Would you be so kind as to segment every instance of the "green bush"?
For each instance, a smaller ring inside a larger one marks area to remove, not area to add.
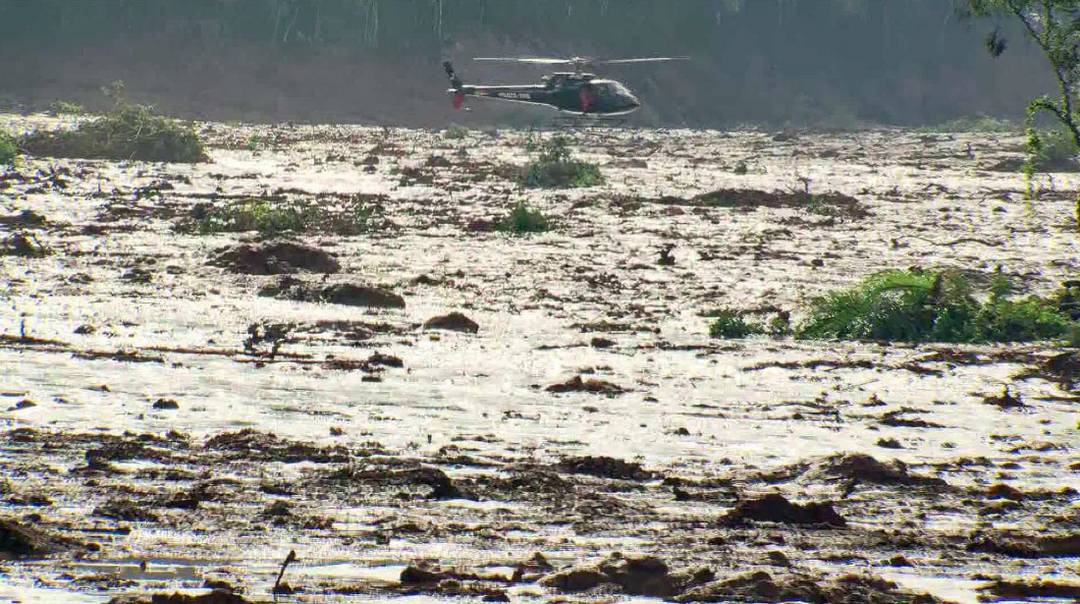
[[[76,116],[82,115],[86,113],[85,109],[80,105],[73,102],[59,100],[54,102],[50,105],[49,112],[55,116],[69,115]]]
[[[761,335],[765,331],[759,324],[747,321],[742,312],[728,309],[722,309],[709,314],[715,318],[709,329],[710,337],[726,339],[740,339],[755,335]]]
[[[1069,171],[1076,170],[1078,166],[1076,160],[1079,151],[1071,134],[1064,130],[1058,129],[1037,133],[1038,142],[1037,149],[1032,159],[1036,171],[1050,172],[1057,171]]]
[[[841,339],[965,343],[1033,341],[1070,337],[1077,325],[1054,301],[1033,296],[1013,301],[1006,297],[1011,288],[999,277],[992,282],[985,303],[976,298],[977,291],[970,280],[955,271],[883,271],[868,278],[852,289],[832,293],[812,301],[808,317],[795,332],[800,339]]]
[[[181,224],[179,230],[205,235],[227,232],[244,232],[257,231],[262,236],[267,238],[290,233],[327,233],[345,236],[356,235],[368,231],[371,210],[357,201],[346,203],[344,207],[332,208],[316,202],[289,202],[278,200],[252,198],[235,202],[225,206],[209,208],[201,207],[195,213],[192,220]]]
[[[602,184],[604,180],[598,166],[591,163],[575,159],[569,148],[569,142],[565,137],[556,136],[540,146],[540,156],[524,168],[521,179],[524,185],[531,188],[570,188],[589,187]]]
[[[443,138],[451,140],[458,140],[466,138],[469,133],[469,129],[456,124],[453,124],[443,131]]]
[[[5,131],[0,128],[0,165],[9,165],[13,163],[17,153],[17,149],[15,139]]]
[[[551,228],[548,220],[542,213],[537,210],[533,210],[527,206],[524,202],[519,202],[511,211],[509,215],[497,225],[499,231],[517,234],[546,232]]]
[[[22,146],[33,155],[74,158],[194,163],[208,160],[205,149],[195,131],[173,119],[156,114],[151,107],[121,102],[109,113],[80,125],[76,129],[34,133],[22,140]]]

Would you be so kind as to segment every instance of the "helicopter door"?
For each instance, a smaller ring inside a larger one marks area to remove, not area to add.
[[[596,104],[597,98],[596,92],[591,84],[585,84],[580,89],[579,94],[582,113],[588,113],[592,107]]]

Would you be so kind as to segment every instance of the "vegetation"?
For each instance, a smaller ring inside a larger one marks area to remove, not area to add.
[[[1009,120],[985,115],[979,115],[974,117],[966,117],[950,120],[934,126],[919,128],[923,132],[972,133],[1016,133],[1023,129],[1019,124]]]
[[[118,82],[103,90],[114,100],[114,108],[109,112],[72,130],[62,130],[32,133],[22,141],[22,146],[33,155],[90,159],[132,160],[185,163],[201,162],[208,159],[203,145],[195,131],[173,119],[157,114],[152,107],[130,103],[123,97],[123,84]]]
[[[56,116],[61,116],[66,115],[77,116],[85,114],[86,110],[79,103],[59,100],[52,103],[49,109],[50,113]]]
[[[603,177],[598,167],[594,164],[574,158],[570,150],[568,139],[562,136],[554,136],[540,146],[539,157],[524,168],[521,179],[525,186],[533,188],[574,188],[595,186],[604,183]]]
[[[1072,337],[1077,325],[1055,300],[1032,296],[1016,300],[1010,298],[1011,288],[1003,277],[997,277],[990,285],[985,301],[979,301],[974,283],[959,273],[952,271],[893,270],[873,275],[852,289],[832,293],[812,301],[807,320],[796,329],[796,336],[803,339],[846,339],[925,342],[979,343],[984,342],[1018,342]]]
[[[550,228],[550,222],[540,211],[532,209],[523,202],[519,202],[505,219],[498,223],[497,229],[501,231],[516,234],[547,232]]]
[[[250,198],[223,206],[207,208],[203,205],[196,211],[190,220],[181,224],[178,230],[205,235],[226,232],[245,232],[256,231],[263,237],[268,238],[291,233],[329,233],[345,236],[356,235],[368,231],[371,211],[364,203],[356,199],[336,207],[314,201],[287,201],[280,199]]]
[[[712,313],[715,318],[710,327],[710,336],[715,338],[732,339],[741,339],[753,335],[760,335],[765,333],[765,329],[760,324],[747,321],[742,312],[728,309],[722,309]]]
[[[0,128],[0,165],[9,165],[13,163],[17,153],[17,148],[15,138]]]
[[[443,138],[450,140],[458,140],[466,138],[469,133],[469,129],[457,124],[452,124],[443,131]]]
[[[1028,161],[1028,166],[1037,171],[1049,172],[1064,171],[1075,171],[1080,167],[1077,163],[1077,156],[1080,152],[1071,134],[1061,129],[1036,132],[1037,146],[1030,146],[1031,139],[1029,137],[1029,147],[1030,157]]]

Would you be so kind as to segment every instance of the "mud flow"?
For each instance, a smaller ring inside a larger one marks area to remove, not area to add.
[[[212,161],[193,165],[29,158],[0,174],[0,600],[26,602],[455,602],[910,602],[1075,601],[1080,590],[1080,467],[1076,385],[1080,361],[1053,344],[969,346],[710,339],[705,312],[722,307],[798,314],[804,301],[886,268],[947,267],[986,275],[999,269],[1034,294],[1078,275],[1073,213],[1076,176],[1044,177],[1039,201],[1025,201],[1021,176],[994,168],[1023,156],[1019,137],[920,134],[894,130],[835,135],[599,130],[570,134],[575,154],[600,165],[607,184],[584,189],[526,190],[511,178],[528,158],[526,133],[474,131],[455,139],[430,131],[351,127],[202,125]],[[212,212],[251,201],[315,208],[323,219],[295,234],[274,237],[200,229]],[[521,200],[548,218],[550,231],[517,237],[494,229]],[[12,132],[55,125],[49,118],[6,116],[0,122]]]

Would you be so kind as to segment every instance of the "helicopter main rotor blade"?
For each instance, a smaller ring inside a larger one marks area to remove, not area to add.
[[[564,59],[550,58],[517,58],[495,57],[479,57],[472,60],[483,62],[506,62],[519,63],[542,64],[553,65],[570,64],[574,61]]]
[[[643,58],[621,59],[594,61],[593,64],[606,65],[630,64],[664,62],[681,61],[689,61],[690,57],[659,57]]]

